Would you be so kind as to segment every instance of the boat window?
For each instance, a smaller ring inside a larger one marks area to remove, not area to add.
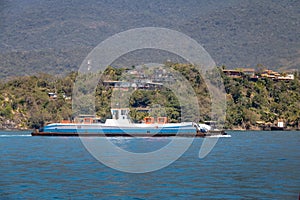
[[[121,110],[121,115],[126,115],[126,110]]]
[[[113,110],[113,117],[114,119],[118,119],[119,115],[118,117],[118,110]]]

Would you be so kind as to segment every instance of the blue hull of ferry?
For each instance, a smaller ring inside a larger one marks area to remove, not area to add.
[[[111,134],[146,134],[144,133],[151,134],[172,134],[187,133],[191,134],[191,135],[196,133],[196,129],[193,127],[186,127],[158,128],[143,128],[115,127],[104,127],[90,128],[87,126],[83,126],[79,128],[70,127],[70,128],[56,126],[54,127],[45,127],[42,131],[42,132],[49,133],[70,133],[87,134],[85,133],[94,134],[106,134],[104,135]]]
[[[178,136],[182,135],[187,136],[195,136],[197,133],[196,128],[189,125],[180,127],[175,126],[169,127],[114,127],[103,126],[85,125],[77,125],[75,126],[73,125],[53,124],[44,127],[43,129],[38,132],[32,133],[32,135],[47,136],[135,136],[139,137],[139,136],[143,137],[168,136]]]

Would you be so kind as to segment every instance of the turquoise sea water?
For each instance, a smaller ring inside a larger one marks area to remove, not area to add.
[[[171,165],[158,171],[142,174],[131,174],[117,171],[102,164],[90,155],[82,144],[79,138],[73,137],[31,137],[28,132],[0,132],[0,199],[298,199],[300,188],[300,132],[230,132],[232,138],[220,138],[217,144],[207,157],[201,159],[197,158],[203,138],[197,138],[185,154]],[[114,141],[122,148],[136,152],[143,152],[152,151],[168,144],[171,138],[119,138]]]

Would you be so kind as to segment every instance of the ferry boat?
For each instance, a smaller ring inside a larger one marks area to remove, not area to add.
[[[65,121],[60,122],[62,123],[54,123],[47,125],[40,130],[33,131],[31,136],[97,136],[114,137],[118,136],[133,137],[165,137],[170,136],[195,137],[202,137],[214,135],[223,135],[227,134],[224,131],[214,130],[208,125],[204,124],[200,124],[193,122],[172,123],[168,123],[166,117],[159,117],[155,119],[154,117],[147,117],[144,119],[144,123],[132,123],[129,116],[129,108],[117,109],[111,109],[112,119],[107,119],[104,123],[100,123],[98,119],[94,117],[90,116],[85,116],[77,119],[73,122]]]

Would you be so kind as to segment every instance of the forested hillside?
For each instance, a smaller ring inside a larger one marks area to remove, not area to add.
[[[212,0],[208,1],[186,0],[167,0],[158,2],[141,0],[130,0],[102,1],[95,0],[85,1],[63,1],[59,0],[47,1],[25,0],[0,0],[0,79],[18,75],[33,75],[37,73],[46,71],[51,74],[66,74],[72,71],[77,71],[81,63],[90,51],[102,41],[115,34],[129,29],[145,27],[163,27],[182,32],[194,39],[205,48],[219,66],[223,64],[231,68],[242,67],[253,67],[258,63],[262,63],[274,69],[299,69],[300,63],[299,57],[300,53],[300,26],[299,22],[300,14],[299,10],[300,1],[296,0],[263,1],[255,0],[230,0],[224,1]],[[144,54],[142,60],[147,58],[148,54]],[[170,57],[163,57],[165,62]],[[127,66],[122,62],[120,66]]]
[[[64,119],[72,119],[72,89],[77,73],[71,73],[63,77],[57,77],[46,74],[41,74],[34,76],[27,76],[19,77],[0,83],[0,120],[1,128],[38,128],[49,122],[57,122]],[[257,121],[263,121],[266,123],[276,123],[278,119],[283,119],[288,126],[296,128],[300,119],[300,80],[299,73],[295,73],[295,79],[288,81],[277,81],[266,78],[253,81],[247,76],[237,79],[228,77],[222,74],[227,95],[227,109],[226,128],[231,129],[239,128],[244,129],[253,129],[257,128]],[[131,116],[134,122],[140,122],[149,113],[140,111],[160,104],[164,109],[164,114],[166,114],[171,122],[176,122],[180,121],[181,113],[179,101],[171,90],[163,87],[159,89],[151,90],[144,89],[135,91],[130,98]],[[184,64],[173,64],[169,66],[179,72],[189,81],[198,97],[201,116],[200,121],[210,120],[209,115],[210,99],[206,87],[199,73],[193,66]],[[114,89],[100,82],[96,91],[96,110],[97,114],[103,121],[110,116],[111,97]],[[127,69],[108,67],[104,74],[105,80],[118,80]],[[54,97],[50,95],[57,95]]]
[[[234,79],[224,76],[224,82],[227,94],[228,94],[227,103],[227,127],[230,128],[239,127],[248,129],[257,125],[256,122],[260,121],[273,124],[279,120],[283,120],[287,125],[296,127],[300,119],[300,83],[299,74],[297,74],[294,80],[288,81],[277,81],[267,78],[263,79],[259,79],[256,81],[252,81],[246,77],[239,79]]]

